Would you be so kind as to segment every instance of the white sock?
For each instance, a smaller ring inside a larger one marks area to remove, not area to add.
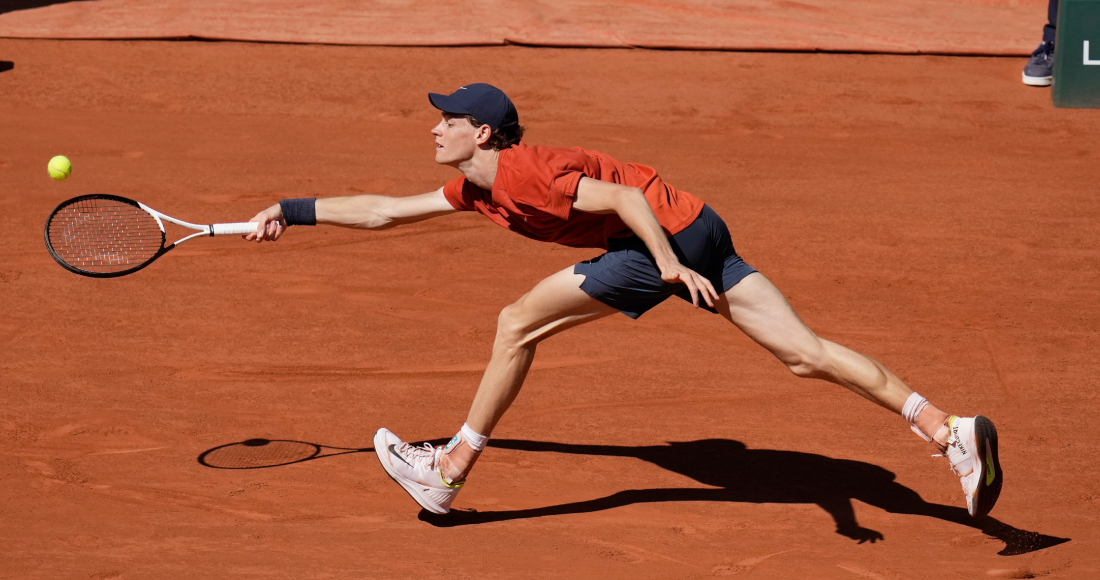
[[[464,423],[460,431],[464,439],[467,443],[474,451],[481,452],[484,448],[489,438],[489,436],[479,434],[474,431]]]
[[[902,414],[905,419],[910,422],[912,431],[928,442],[934,442],[933,438],[935,434],[931,436],[922,432],[915,424],[915,420],[924,409],[929,405],[928,401],[917,393],[913,392],[907,399],[903,405]]]
[[[907,399],[903,405],[902,414],[906,421],[911,423],[915,423],[917,417],[929,403],[926,399],[914,391]]]

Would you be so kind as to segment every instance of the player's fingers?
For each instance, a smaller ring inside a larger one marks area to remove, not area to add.
[[[277,227],[272,241],[277,241],[286,230],[286,228],[281,222],[277,222]]]
[[[270,218],[267,216],[267,212],[265,211],[259,213],[248,221],[258,223],[257,231],[241,236],[248,241],[259,241],[264,231],[265,225]]]
[[[710,281],[706,278],[697,273],[695,274],[699,279],[701,287],[703,291],[703,295],[708,305],[713,308],[714,306],[714,301],[718,300],[718,295]]]
[[[242,235],[243,239],[250,241],[257,241],[260,235],[263,230],[263,223],[264,219],[261,214],[251,220],[259,223],[258,229],[254,232]]]
[[[267,236],[268,226],[270,222],[269,218],[265,216],[260,218],[260,222],[256,233],[254,238],[257,243],[261,243],[265,240]]]
[[[699,291],[695,284],[695,283],[691,276],[681,276],[681,280],[688,288],[692,299],[692,303],[695,307],[699,307]]]

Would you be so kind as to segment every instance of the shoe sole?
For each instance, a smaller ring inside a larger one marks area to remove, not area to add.
[[[997,502],[1003,483],[1003,473],[999,463],[997,431],[992,422],[986,417],[979,415],[974,419],[974,429],[979,449],[980,466],[982,471],[982,476],[974,495],[975,510],[971,515],[975,517],[981,517],[989,513]]]
[[[443,508],[421,494],[420,485],[392,472],[387,462],[383,457],[384,453],[388,452],[388,446],[380,430],[375,435],[373,440],[376,456],[387,475],[396,483],[401,486],[418,505],[427,511],[438,514],[445,514],[449,512],[449,509]]]
[[[1039,87],[1050,86],[1052,85],[1052,76],[1044,77],[1032,77],[1025,74],[1022,77],[1022,82],[1026,85]]]

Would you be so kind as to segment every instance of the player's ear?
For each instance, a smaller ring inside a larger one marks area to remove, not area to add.
[[[475,140],[478,145],[485,145],[488,141],[492,134],[492,130],[489,125],[484,124],[477,128],[475,135]]]

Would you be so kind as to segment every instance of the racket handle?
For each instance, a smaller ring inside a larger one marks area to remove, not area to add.
[[[234,223],[212,224],[212,235],[242,235],[257,232],[259,224],[258,222],[244,222],[240,223]]]

